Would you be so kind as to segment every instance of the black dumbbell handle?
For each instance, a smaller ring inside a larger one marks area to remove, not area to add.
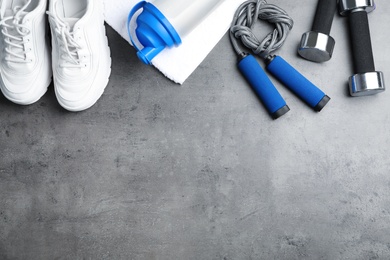
[[[328,35],[329,35],[331,30],[334,14],[336,13],[337,5],[337,0],[319,0],[317,4],[317,7],[315,16],[312,27],[312,31],[322,33]]]
[[[374,72],[375,68],[372,47],[368,20],[368,16],[366,11],[362,10],[363,11],[356,11],[349,14],[349,22],[352,51],[354,63],[354,69],[356,74],[362,74],[368,72]]]

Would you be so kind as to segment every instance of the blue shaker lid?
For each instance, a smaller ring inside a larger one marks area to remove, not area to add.
[[[176,44],[177,45],[181,43],[181,38],[174,28],[164,15],[153,4],[143,1],[133,7],[128,18],[128,33],[133,45],[137,50],[137,55],[141,61],[142,61],[146,64],[151,64],[151,60],[166,47],[171,47]],[[138,41],[142,44],[143,48],[139,49],[134,42],[133,37],[130,31],[130,22],[136,12],[142,8],[143,9],[142,13],[138,16],[136,21],[137,25],[135,31]]]

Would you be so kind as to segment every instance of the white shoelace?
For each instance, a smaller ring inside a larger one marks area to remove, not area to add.
[[[28,59],[26,54],[32,49],[26,49],[25,45],[29,41],[23,38],[27,36],[32,32],[21,22],[26,14],[25,10],[31,2],[31,0],[28,0],[24,6],[15,6],[12,11],[16,15],[5,17],[0,21],[1,32],[4,36],[5,50],[8,55],[6,55],[5,59],[10,62],[21,63],[28,63],[33,61]]]
[[[61,57],[60,67],[67,68],[80,68],[85,67],[85,63],[83,66],[81,57],[79,57],[79,51],[81,50],[81,46],[77,42],[75,38],[74,32],[71,32],[71,29],[68,23],[63,20],[55,13],[47,11],[47,13],[53,24],[55,26],[54,30],[56,34],[57,38],[59,42],[60,52]]]

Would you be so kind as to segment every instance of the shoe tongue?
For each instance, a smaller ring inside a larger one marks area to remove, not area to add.
[[[13,26],[13,24],[16,20],[19,23],[21,23],[26,14],[29,12],[19,11],[14,12],[14,11],[10,9],[6,9],[4,13],[4,17],[14,17],[14,19],[7,20],[6,23],[11,26]]]
[[[28,15],[28,12],[22,11],[18,11],[14,12],[14,10],[10,9],[6,9],[4,12],[4,17],[15,17],[17,14],[18,18],[18,19],[22,19],[27,13]]]
[[[14,16],[14,14],[13,10],[9,9],[6,9],[4,13],[4,17],[9,17]]]
[[[3,18],[16,15],[17,11],[21,9],[25,10],[31,2],[31,0],[17,0],[19,1],[11,0],[2,0],[0,4],[0,14],[1,18]],[[24,12],[20,14],[23,16],[27,13]]]
[[[78,18],[64,18],[64,22],[69,25],[70,31],[73,31],[74,26],[77,22],[80,19]]]

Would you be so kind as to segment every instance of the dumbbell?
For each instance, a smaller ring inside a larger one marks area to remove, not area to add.
[[[335,40],[329,35],[331,30],[334,15],[337,9],[337,0],[318,0],[317,7],[311,31],[304,33],[302,36],[300,45],[298,49],[298,52],[300,56],[308,60],[316,62],[324,62],[330,60],[332,56],[333,51],[335,44]]]
[[[374,61],[367,13],[368,13],[374,10],[376,6],[373,0],[340,0],[339,3],[340,14],[343,16],[348,16],[349,20],[350,39],[351,43],[353,59],[354,71],[355,74],[349,78],[349,90],[351,96],[365,96],[379,93],[385,91],[384,77],[383,73],[379,71],[375,71]]]

